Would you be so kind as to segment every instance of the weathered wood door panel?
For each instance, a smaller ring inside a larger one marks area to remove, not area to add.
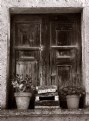
[[[13,55],[12,64],[12,76],[14,72],[15,73],[18,74],[23,74],[25,78],[26,75],[31,75],[32,79],[32,83],[35,85],[38,85],[39,83],[38,79],[39,81],[40,72],[39,74],[40,66],[40,55],[41,39],[41,19],[39,17],[35,16],[30,16],[30,17],[23,15],[23,17],[19,15],[12,17],[12,27],[13,41],[12,45],[13,47],[12,52],[14,56]],[[13,67],[14,65],[14,69]]]
[[[53,78],[52,82],[56,82],[54,81],[57,80],[56,83],[62,83],[59,85],[64,85],[65,87],[67,83],[69,86],[69,84],[73,85],[75,84],[76,85],[81,83],[78,82],[72,82],[72,77],[75,76],[77,75],[75,74],[79,74],[81,78],[81,39],[80,33],[81,35],[80,28],[80,15],[78,14],[77,16],[73,15],[65,15],[55,16],[50,22],[50,38],[51,56],[50,60],[51,66],[51,74],[54,79]],[[83,79],[79,79],[81,80]],[[69,82],[71,83],[68,83]]]
[[[25,22],[27,23],[18,23],[16,26],[16,31],[17,29],[15,36],[16,36],[18,41],[15,41],[15,45],[26,46],[26,45],[31,47],[32,46],[40,46],[40,40],[41,42],[40,38],[41,30],[40,31],[41,27],[41,23],[39,21],[35,22],[37,21],[29,21],[29,23]]]

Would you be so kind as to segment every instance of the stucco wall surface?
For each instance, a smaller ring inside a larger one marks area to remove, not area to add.
[[[2,108],[5,108],[6,106],[6,89],[8,77],[9,63],[9,57],[10,39],[10,9],[8,9],[14,7],[27,8],[34,8],[44,7],[44,8],[48,7],[51,8],[49,7],[55,8],[53,7],[62,8],[78,8],[76,7],[81,8],[83,9],[82,14],[82,44],[83,48],[82,52],[83,54],[82,58],[83,66],[83,79],[86,87],[87,93],[89,95],[89,77],[89,44],[89,6],[89,1],[87,0],[0,0],[0,103],[2,106]],[[87,105],[89,101],[89,96],[86,97]]]

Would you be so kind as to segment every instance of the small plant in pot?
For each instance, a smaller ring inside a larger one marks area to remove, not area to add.
[[[34,88],[32,84],[32,80],[31,75],[25,75],[25,77],[22,73],[21,75],[19,74],[15,74],[17,75],[13,76],[12,80],[12,84],[15,92],[14,95],[16,99],[17,108],[20,109],[28,109],[30,101],[32,94],[33,93],[31,93]]]
[[[59,93],[65,98],[66,98],[67,103],[67,107],[70,109],[78,109],[79,107],[80,97],[84,96],[85,95],[85,91],[84,86],[81,85],[80,75],[76,73],[74,74],[73,72],[71,79],[72,80],[67,80],[65,84],[66,85],[62,85],[59,90]]]
[[[81,96],[84,95],[85,95],[85,91],[83,87],[79,86],[64,86],[66,87],[62,87],[60,90],[61,95],[65,97],[66,97],[67,103],[68,108],[71,109],[78,109],[79,107],[79,101]]]

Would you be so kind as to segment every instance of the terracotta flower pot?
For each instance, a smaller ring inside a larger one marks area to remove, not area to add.
[[[79,103],[80,97],[77,95],[68,95],[66,96],[68,109],[78,109],[79,107]]]
[[[16,92],[14,95],[16,100],[17,108],[18,109],[28,109],[30,101],[31,95],[33,94],[26,92]]]

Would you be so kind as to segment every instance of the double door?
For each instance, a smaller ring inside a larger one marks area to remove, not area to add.
[[[11,73],[9,74],[13,75],[13,73],[22,74],[25,76],[26,74],[31,75],[33,85],[38,86],[51,85],[55,85],[59,86],[61,85],[65,85],[69,83],[73,84],[76,82],[72,82],[71,79],[74,75],[75,77],[77,72],[79,75],[81,79],[81,40],[80,19],[80,14],[61,14],[53,15],[55,14],[48,15],[50,14],[38,15],[34,15],[36,14],[32,15],[12,15],[11,18],[11,62],[10,67]]]

